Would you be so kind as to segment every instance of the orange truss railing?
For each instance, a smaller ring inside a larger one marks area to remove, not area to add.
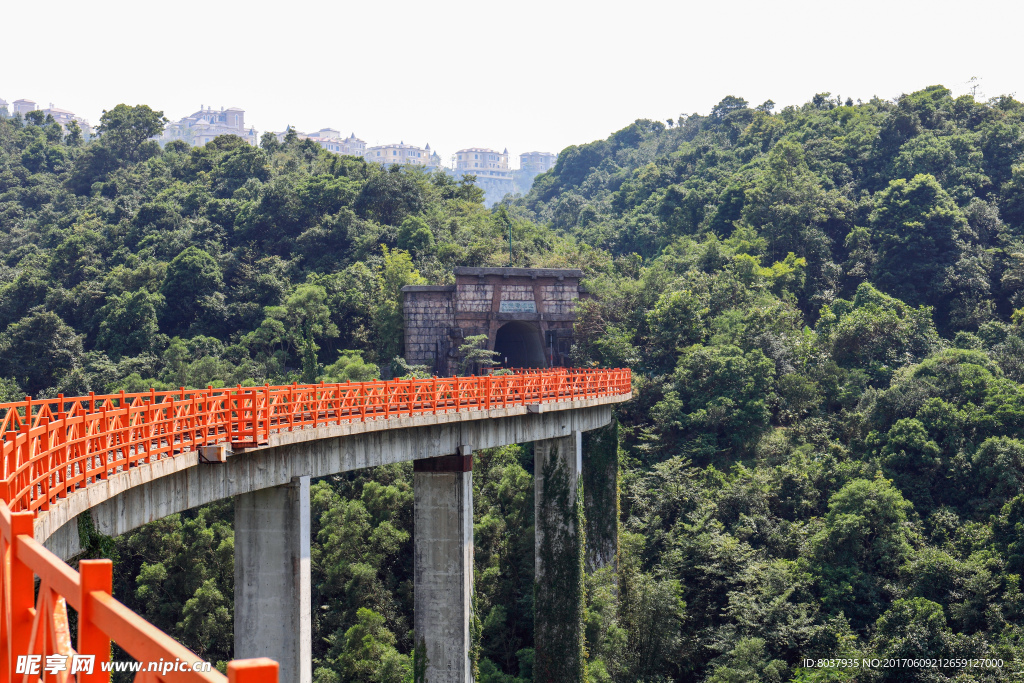
[[[278,683],[278,664],[270,659],[238,660],[228,663],[227,678],[215,669],[208,672],[190,670],[199,657],[111,597],[112,565],[111,560],[81,560],[78,573],[33,539],[33,512],[12,512],[0,501],[0,598],[2,613],[0,620],[0,682],[76,681],[80,683],[110,681],[111,672],[102,670],[111,657],[111,642],[116,642],[137,661],[143,663],[143,670],[133,678],[138,683],[172,682],[209,683]],[[77,648],[72,647],[67,608],[69,604],[78,612]],[[150,662],[169,663],[159,671],[147,671]],[[179,662],[189,664],[188,671],[180,670]],[[38,597],[35,591],[35,577],[39,579]],[[175,663],[179,671],[170,671],[170,663]]]
[[[198,657],[111,597],[112,566],[109,560],[83,560],[77,573],[33,538],[33,518],[72,492],[139,465],[177,456],[207,444],[228,443],[241,448],[268,443],[272,434],[310,427],[469,410],[486,410],[542,403],[624,395],[632,391],[630,370],[555,369],[551,370],[517,370],[513,374],[332,384],[222,388],[65,397],[0,404],[0,446],[2,453],[0,500],[0,681],[109,681],[110,673],[101,671],[101,663],[109,661],[112,640],[139,662],[197,662]],[[262,659],[230,661],[226,678],[218,672],[142,671],[134,681],[276,683],[278,663]],[[71,674],[69,669],[45,675],[46,656],[95,656],[93,672]],[[67,603],[78,612],[78,651],[72,648],[67,615]],[[18,672],[18,657],[37,657],[38,672]],[[40,583],[37,598],[34,587],[36,576]]]
[[[630,370],[555,369],[539,371],[518,371],[514,374],[307,385],[189,389],[68,398],[61,395],[56,398],[0,404],[0,428],[2,455],[0,498],[14,511],[47,511],[52,504],[76,490],[136,466],[192,451],[202,445],[228,442],[239,448],[267,443],[271,434],[308,427],[457,411],[486,409],[625,394],[630,391]]]

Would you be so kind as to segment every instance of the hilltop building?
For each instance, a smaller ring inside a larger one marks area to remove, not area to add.
[[[311,139],[328,151],[343,155],[357,156],[361,157],[365,155],[366,146],[365,142],[355,137],[354,132],[348,138],[341,138],[338,130],[326,128],[306,136],[299,134],[300,139]]]
[[[366,142],[356,137],[353,131],[350,136],[343,141],[343,154],[354,156],[364,156],[366,149]]]
[[[508,163],[509,154],[507,148],[502,153],[486,148],[467,148],[458,151],[455,156],[454,174],[458,177],[466,175],[472,175],[476,177],[476,184],[485,192],[485,202],[489,204],[499,201],[507,194],[514,191],[512,175]]]
[[[221,135],[236,135],[252,145],[258,144],[258,137],[254,128],[245,129],[245,111],[234,106],[226,110],[222,107],[218,112],[209,107],[201,106],[200,110],[175,122],[169,123],[159,141],[164,144],[173,140],[182,140],[193,146],[204,145]]]
[[[363,157],[366,150],[366,143],[352,134],[346,138],[341,138],[338,130],[330,128],[323,128],[318,131],[308,134],[295,130],[296,135],[299,140],[312,140],[328,151],[338,154]],[[290,126],[286,126],[285,130],[273,133],[279,142],[283,142],[289,131],[294,129]]]
[[[36,102],[26,99],[21,99],[13,101],[13,114],[20,115],[23,117],[28,113],[37,109]]]
[[[536,176],[553,168],[557,162],[558,154],[547,152],[532,151],[520,154],[520,168],[512,173],[514,187],[513,192],[523,194],[529,192]]]
[[[538,174],[545,172],[554,167],[557,160],[557,154],[546,152],[534,151],[520,154],[520,170],[523,171]]]
[[[0,97],[0,118],[5,118],[9,116],[8,103]]]
[[[18,99],[13,104],[13,111],[7,114],[7,103],[0,99],[0,115],[12,115],[17,114],[24,118],[29,113],[35,111],[41,111],[43,115],[52,117],[61,127],[66,129],[67,125],[73,121],[77,122],[82,132],[84,139],[88,140],[92,133],[91,126],[87,119],[77,116],[71,111],[55,107],[51,102],[47,108],[40,110],[36,102],[26,99]]]
[[[509,172],[508,159],[508,152],[506,148],[503,153],[499,153],[494,150],[485,148],[468,148],[460,150],[456,153],[455,169],[458,175],[469,174],[498,178],[507,177]]]
[[[404,165],[415,165],[429,167],[439,165],[440,157],[431,152],[429,142],[424,149],[414,145],[409,145],[402,143],[382,145],[367,148],[363,156],[366,161],[378,163],[385,165],[397,164]],[[431,164],[432,157],[436,157],[437,164]]]
[[[55,107],[51,102],[48,108],[42,110],[44,114],[50,116],[65,129],[72,121],[77,122],[82,132],[83,139],[88,140],[92,134],[92,129],[90,124],[87,119],[77,116],[71,111]]]

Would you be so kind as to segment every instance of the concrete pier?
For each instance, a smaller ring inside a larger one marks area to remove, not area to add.
[[[568,436],[538,441],[534,445],[535,517],[535,580],[534,589],[535,649],[534,680],[538,683],[558,683],[583,680],[584,653],[583,604],[585,517],[579,494],[580,477],[582,466],[582,431],[573,431]]]
[[[414,461],[414,639],[418,658],[424,651],[427,659],[425,680],[431,683],[469,683],[473,680],[470,658],[470,626],[473,585],[473,531],[472,456],[468,449],[463,449],[464,454],[423,459]]]
[[[293,477],[290,483],[235,496],[235,520],[234,659],[268,657],[280,663],[280,681],[312,682],[311,620],[310,511],[310,476]]]

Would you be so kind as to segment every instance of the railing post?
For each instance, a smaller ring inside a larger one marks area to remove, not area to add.
[[[288,416],[288,431],[293,431],[295,404],[295,390],[294,392],[295,385],[288,385],[288,403],[286,413]]]
[[[40,436],[40,447],[37,452],[36,465],[38,469],[37,476],[44,475],[41,482],[41,504],[38,508],[42,511],[49,511],[50,481],[52,474],[52,469],[50,466],[50,430],[49,426],[50,422],[49,417],[43,415],[40,419],[40,425],[43,429],[43,433]],[[43,472],[44,466],[47,471]]]
[[[99,413],[98,425],[94,428],[92,442],[94,446],[87,457],[82,460],[80,465],[82,476],[81,487],[88,486],[88,470],[94,468],[96,462],[106,458],[106,454],[112,446],[108,413],[108,406],[104,402]],[[98,421],[94,419],[94,425]],[[98,444],[99,449],[95,448]],[[116,442],[116,436],[113,441]]]
[[[278,683],[279,665],[277,661],[265,658],[243,659],[230,661],[227,665],[227,673],[228,683]]]
[[[11,536],[8,547],[11,583],[9,596],[11,608],[10,634],[11,650],[8,654],[10,661],[6,663],[13,668],[17,655],[27,653],[32,628],[34,601],[34,578],[32,570],[18,557],[18,539],[19,535],[33,536],[33,524],[34,514],[30,512],[11,513]],[[10,680],[14,681],[13,671],[9,670]]]
[[[112,562],[108,560],[82,560],[79,564],[81,587],[81,594],[78,627],[78,654],[94,655],[96,660],[92,674],[79,674],[79,683],[106,681],[110,681],[110,673],[101,671],[101,662],[109,661],[111,653],[110,639],[100,628],[93,623],[93,610],[94,606],[91,593],[95,592],[112,593]]]
[[[265,383],[264,392],[264,429],[263,436],[265,441],[269,442],[271,427],[271,395],[269,383]]]
[[[21,426],[20,432],[23,437],[23,441],[18,453],[16,469],[20,469],[24,466],[28,465],[31,459],[31,442],[30,433],[31,427],[30,420],[27,419]],[[28,500],[17,503],[18,507],[22,507],[25,509],[30,509],[31,499],[33,491],[29,490],[26,495],[28,496]],[[19,477],[23,482],[26,478],[24,473],[15,477],[15,487],[11,494],[17,493],[21,490],[18,484]],[[25,412],[28,414],[28,407]]]
[[[68,457],[67,432],[68,428],[67,421],[67,414],[62,412],[58,432],[59,452],[57,462],[60,469],[60,487],[58,494],[58,498],[66,498],[67,494],[68,469]]]
[[[318,427],[320,402],[322,386],[322,381],[320,385],[316,384],[312,385],[312,392],[313,404],[311,412],[312,416],[312,425],[314,428]]]

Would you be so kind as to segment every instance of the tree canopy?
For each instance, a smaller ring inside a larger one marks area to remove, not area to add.
[[[1024,473],[1024,105],[1007,96],[984,102],[935,86],[894,99],[855,103],[822,91],[801,106],[758,105],[729,95],[708,114],[635,121],[603,140],[567,147],[527,193],[486,208],[479,188],[441,173],[386,167],[328,153],[310,140],[262,138],[259,149],[227,135],[202,147],[152,142],[163,114],[122,104],[104,113],[98,140],[86,141],[41,116],[0,120],[0,397],[307,381],[362,381],[415,372],[401,357],[403,285],[452,283],[454,266],[507,266],[510,234],[516,266],[581,268],[590,297],[579,302],[571,354],[575,365],[632,368],[635,399],[617,409],[620,487],[618,560],[586,577],[586,675],[594,682],[883,680],[994,681],[1023,670]],[[326,478],[313,485],[314,668],[316,682],[406,681],[412,677],[412,471],[401,464]],[[231,657],[232,512],[220,504],[170,517],[112,541],[82,528],[91,555],[116,555],[115,595],[203,656],[219,662]],[[529,444],[474,455],[476,662],[479,683],[522,683],[543,677],[533,669],[533,455]],[[838,657],[997,658],[1005,667],[841,671],[804,668],[805,658]],[[487,352],[475,341],[461,349],[465,369],[488,364]]]

